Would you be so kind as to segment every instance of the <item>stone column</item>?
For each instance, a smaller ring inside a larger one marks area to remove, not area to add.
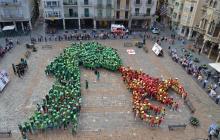
[[[94,29],[96,29],[96,20],[94,19],[93,21]]]
[[[216,63],[219,62],[220,56],[220,52],[219,50],[218,56],[216,60]]]
[[[192,36],[193,31],[191,27],[189,30],[189,31],[187,39],[190,40]]]
[[[32,25],[30,20],[29,19],[29,25],[31,31],[32,29]]]
[[[65,23],[65,19],[63,19],[63,27],[64,31],[66,28]]]
[[[24,25],[22,21],[21,23],[22,31],[24,31]]]
[[[204,40],[203,43],[200,53],[203,53],[204,48],[206,44],[206,41],[208,40]]]
[[[16,32],[17,30],[17,28],[15,20],[13,23],[15,27]]]
[[[80,17],[78,20],[78,28],[81,29]]]
[[[214,45],[215,44],[212,44],[208,54],[208,58],[210,58]]]

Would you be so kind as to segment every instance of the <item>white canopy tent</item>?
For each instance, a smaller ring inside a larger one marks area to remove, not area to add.
[[[10,25],[12,26],[4,26],[2,30],[3,31],[14,30],[15,29],[15,25]]]
[[[161,46],[158,45],[160,44],[155,43],[153,47],[152,46],[152,51],[157,55],[159,55],[162,50]]]
[[[220,63],[210,63],[208,64],[218,72],[220,72]]]

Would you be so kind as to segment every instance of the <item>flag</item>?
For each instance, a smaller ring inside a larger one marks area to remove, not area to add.
[[[166,15],[168,10],[167,11],[167,6],[165,4],[161,6],[160,11],[160,15]]]

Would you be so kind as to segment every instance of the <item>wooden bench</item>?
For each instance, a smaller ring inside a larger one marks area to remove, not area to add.
[[[186,99],[184,102],[191,112],[191,113],[195,113],[196,110],[189,99]]]
[[[7,135],[9,137],[13,136],[12,135],[11,130],[9,131],[0,131],[0,135]]]
[[[132,47],[133,45],[133,43],[131,42],[124,42],[124,47]]]
[[[174,130],[176,128],[184,128],[185,129],[186,128],[186,124],[178,124],[176,125],[168,125],[169,130]]]

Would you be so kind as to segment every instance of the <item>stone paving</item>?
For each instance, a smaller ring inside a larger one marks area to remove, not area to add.
[[[158,57],[150,50],[152,45],[153,45],[151,41],[147,41],[147,46],[149,50],[149,53],[145,53],[142,49],[132,47],[136,53],[135,55],[128,55],[126,51],[127,48],[123,47],[124,42],[120,40],[112,41],[99,41],[107,46],[110,46],[117,49],[121,58],[125,66],[130,66],[135,69],[141,69],[152,76],[159,77],[162,75],[166,78],[173,77],[178,77],[180,81],[184,86],[189,95],[192,102],[196,109],[195,116],[199,118],[202,126],[196,129],[188,125],[184,131],[180,130],[169,132],[167,128],[167,124],[184,123],[188,124],[188,119],[191,115],[178,95],[177,97],[175,93],[169,92],[176,100],[180,102],[180,108],[178,112],[168,110],[165,119],[165,121],[160,128],[150,128],[140,120],[135,120],[132,110],[131,95],[122,81],[120,74],[100,69],[101,77],[97,82],[93,71],[81,68],[82,99],[82,109],[80,116],[78,133],[76,136],[72,136],[68,129],[67,131],[60,130],[48,131],[45,133],[32,136],[31,139],[63,139],[127,139],[150,139],[159,140],[163,137],[164,140],[175,140],[179,139],[184,140],[190,140],[194,138],[207,138],[207,129],[212,121],[219,121],[220,115],[220,111],[219,107],[215,105],[207,95],[184,70],[171,60],[167,54],[162,58]],[[44,73],[45,66],[56,56],[57,56],[69,42],[51,43],[54,47],[50,50],[43,50],[39,44],[37,53],[33,52],[28,60],[29,69],[22,80],[12,74],[11,64],[19,61],[20,57],[24,56],[25,48],[21,46],[17,47],[4,57],[0,62],[0,68],[7,69],[10,73],[11,81],[0,97],[0,119],[1,124],[0,129],[11,129],[14,137],[11,139],[19,139],[17,124],[24,121],[29,116],[33,113],[36,105],[45,95],[51,87],[54,80],[55,79],[46,77]],[[89,89],[85,91],[84,84],[86,78],[89,82]]]

